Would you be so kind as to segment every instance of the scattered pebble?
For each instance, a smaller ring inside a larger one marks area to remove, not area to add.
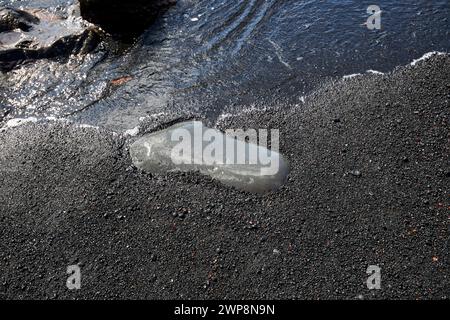
[[[361,172],[358,170],[354,170],[350,171],[350,174],[354,176],[359,177],[361,176]]]

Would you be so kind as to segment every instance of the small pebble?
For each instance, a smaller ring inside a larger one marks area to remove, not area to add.
[[[361,172],[358,170],[353,170],[349,173],[352,174],[352,175],[357,177],[361,176]]]
[[[340,123],[341,121],[341,119],[339,118],[334,118],[333,121],[335,123]]]

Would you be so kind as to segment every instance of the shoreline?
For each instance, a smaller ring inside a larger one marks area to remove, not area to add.
[[[0,131],[19,126],[29,122],[42,123],[55,121],[56,122],[63,122],[77,126],[82,127],[102,128],[103,127],[85,123],[80,123],[64,117],[59,118],[54,116],[42,117],[31,116],[29,117],[14,117],[5,121],[3,117],[0,123]],[[388,72],[382,72],[370,69],[365,71],[365,73],[359,73],[344,75],[341,79],[337,78],[326,80],[323,85],[326,85],[344,80],[349,80],[353,78],[368,75],[375,75],[382,76],[392,74],[398,68],[414,67],[417,63],[426,61],[434,56],[450,56],[450,53],[435,51],[431,51],[424,54],[420,57],[412,60],[409,64],[397,66],[392,70]],[[173,122],[170,115],[166,112],[160,112],[160,113],[148,115],[139,119],[140,124],[136,127],[130,128],[121,133],[119,132],[108,130],[115,134],[131,137],[137,136],[141,134],[155,132],[160,126],[164,126],[164,122],[156,126],[151,123],[146,123],[161,117],[170,119],[166,122]],[[250,114],[254,112],[266,112],[269,108],[258,109],[253,107],[246,109],[240,110],[236,113],[228,113],[224,112],[216,117],[216,125],[220,125],[221,120],[230,117],[235,117],[239,114]],[[305,104],[306,99],[311,95],[320,90],[320,86],[300,98],[300,103]],[[142,133],[141,131],[141,127],[150,127]],[[186,117],[195,117],[194,113],[192,115]],[[203,115],[199,115],[200,117],[204,117]],[[182,122],[183,118],[179,120]]]

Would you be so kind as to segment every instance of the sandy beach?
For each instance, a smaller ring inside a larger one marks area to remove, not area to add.
[[[291,171],[287,182],[279,191],[263,195],[245,193],[223,185],[197,173],[169,173],[165,175],[153,175],[141,172],[132,165],[128,150],[132,138],[100,128],[82,126],[63,121],[39,121],[2,129],[0,135],[0,299],[110,299],[449,299],[450,285],[449,254],[449,185],[450,56],[443,53],[411,65],[402,66],[386,74],[367,74],[343,80],[328,81],[305,97],[304,103],[287,107],[274,104],[261,111],[233,114],[219,119],[215,125],[219,129],[250,127],[281,129],[281,152],[289,161]],[[66,287],[67,265],[79,264],[82,274],[82,290],[69,291]],[[379,265],[382,270],[382,290],[366,290],[366,270],[369,265]]]

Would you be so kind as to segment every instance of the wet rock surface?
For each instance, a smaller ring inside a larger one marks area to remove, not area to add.
[[[264,111],[230,116],[216,123],[221,130],[248,126],[281,128],[281,152],[287,156],[291,169],[288,181],[278,192],[260,196],[225,187],[209,178],[193,173],[145,174],[134,168],[128,153],[128,143],[120,136],[102,129],[84,128],[66,123],[28,124],[0,132],[0,262],[0,297],[5,299],[18,298],[78,298],[229,299],[258,298],[267,299],[296,298],[319,299],[378,299],[382,298],[411,299],[449,298],[449,176],[448,172],[449,148],[448,142],[450,58],[442,54],[412,66],[402,67],[387,75],[367,75],[348,80],[329,83],[306,98],[305,104],[298,106],[277,105]],[[82,273],[82,290],[69,291],[66,287],[66,267],[78,263]],[[366,269],[369,265],[380,265],[382,272],[382,290],[368,290]],[[348,173],[358,170],[362,175],[356,176]]]
[[[81,15],[87,20],[100,26],[106,31],[121,38],[124,38],[136,36],[143,32],[157,17],[169,7],[177,2],[174,0],[130,0],[126,1],[116,0],[80,0]]]
[[[17,66],[34,60],[48,58],[66,57],[73,54],[85,54],[91,51],[98,45],[101,40],[101,34],[94,26],[88,23],[71,11],[68,17],[60,16],[42,9],[30,9],[27,11],[8,8],[3,8],[0,12],[0,72],[8,72]]]
[[[9,8],[0,8],[0,32],[11,31],[17,29],[24,31],[30,30],[33,27],[31,26],[39,23],[39,19],[31,14],[25,11],[21,10],[16,10]]]

